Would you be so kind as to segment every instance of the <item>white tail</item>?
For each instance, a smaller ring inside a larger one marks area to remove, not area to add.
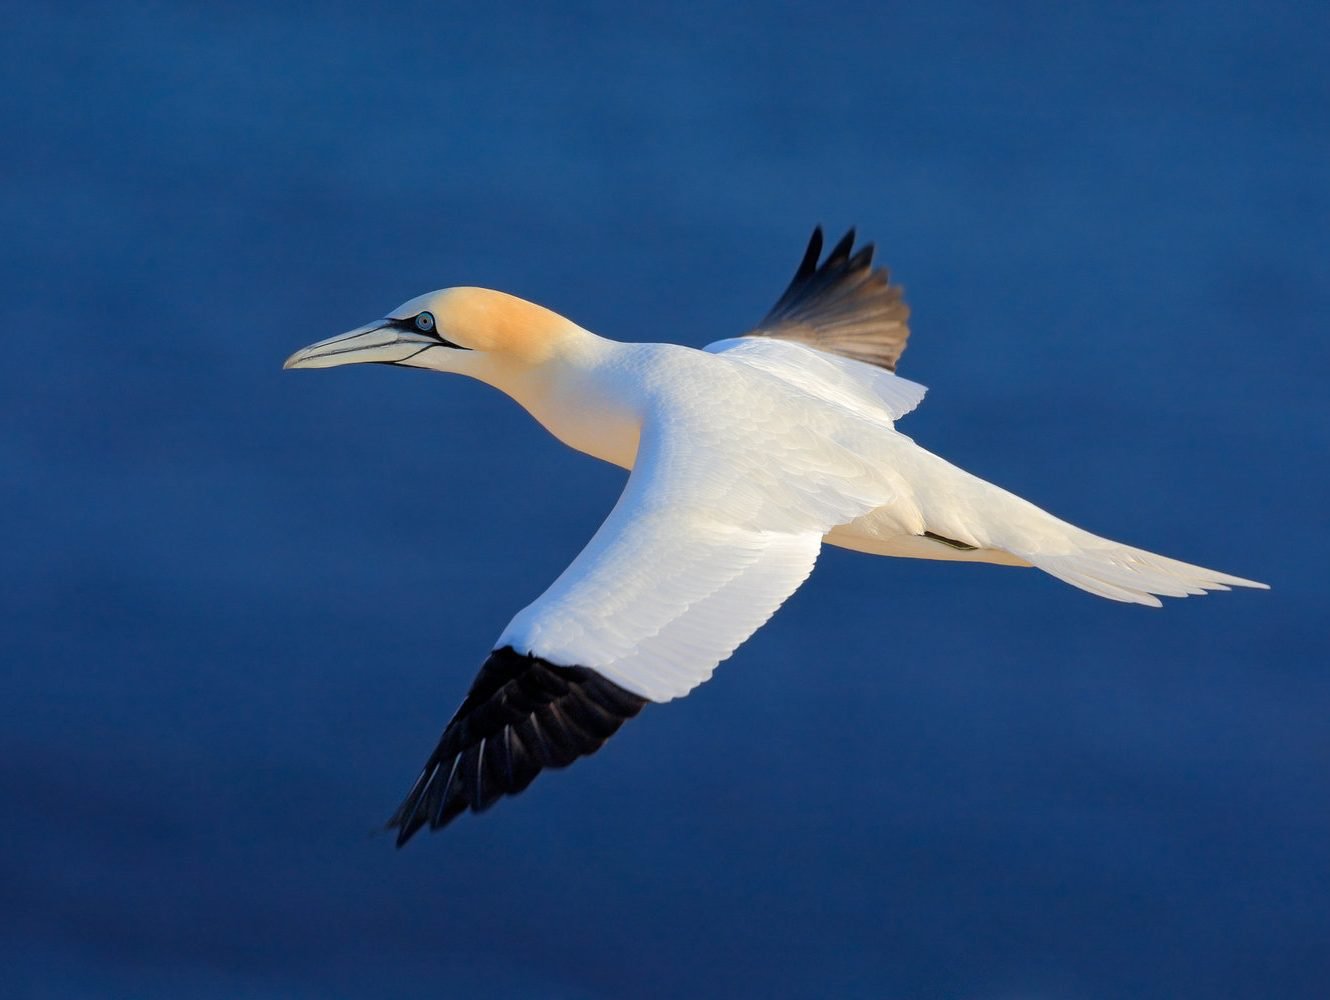
[[[1090,542],[1076,551],[1065,553],[1021,553],[1035,566],[1071,585],[1108,599],[1159,607],[1161,603],[1157,596],[1180,597],[1203,594],[1207,591],[1226,590],[1233,586],[1270,589],[1266,584],[1219,572],[1086,534]]]
[[[953,466],[901,437],[909,445],[890,457],[892,466],[901,480],[901,499],[833,530],[825,538],[829,543],[877,555],[1034,566],[1071,585],[1109,600],[1160,607],[1159,596],[1182,597],[1238,587],[1269,589],[1266,584],[1187,563],[1097,536],[1057,517],[1013,493]]]

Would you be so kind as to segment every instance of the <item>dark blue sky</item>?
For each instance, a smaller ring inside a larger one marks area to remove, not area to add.
[[[1322,997],[1330,987],[1330,679],[1326,574],[1330,22],[1323,4],[1192,3],[1157,9],[1118,4],[749,5],[545,5],[495,16],[469,3],[295,13],[285,5],[30,5],[9,11],[0,45],[0,305],[10,348],[0,371],[3,697],[0,701],[0,956],[11,995],[39,997],[1023,997]],[[929,448],[1092,530],[1275,586],[1142,609],[1098,601],[1034,572],[871,559],[833,550],[778,617],[688,700],[643,713],[601,755],[400,852],[379,832],[505,622],[565,566],[611,506],[623,474],[565,450],[491,389],[426,373],[373,368],[282,374],[290,350],[368,321],[413,294],[451,284],[489,284],[547,304],[606,336],[702,344],[748,327],[781,291],[815,222],[858,226],[909,290],[915,332],[901,372],[933,389],[901,428]]]

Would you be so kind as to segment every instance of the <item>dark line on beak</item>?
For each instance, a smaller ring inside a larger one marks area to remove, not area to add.
[[[446,346],[442,344],[427,344],[405,358],[394,361],[379,361],[374,363],[395,366],[403,365],[423,353],[436,347]]]

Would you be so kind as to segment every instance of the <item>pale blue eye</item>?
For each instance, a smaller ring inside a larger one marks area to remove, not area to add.
[[[419,330],[427,333],[433,331],[435,324],[435,320],[431,313],[427,312],[421,312],[415,319],[415,324]]]

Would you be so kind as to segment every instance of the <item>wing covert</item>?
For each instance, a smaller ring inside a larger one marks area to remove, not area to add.
[[[928,388],[882,368],[867,365],[792,341],[771,339],[764,336],[745,336],[711,343],[703,349],[709,353],[720,354],[776,376],[804,391],[874,419],[893,422],[911,412],[924,398]]]

